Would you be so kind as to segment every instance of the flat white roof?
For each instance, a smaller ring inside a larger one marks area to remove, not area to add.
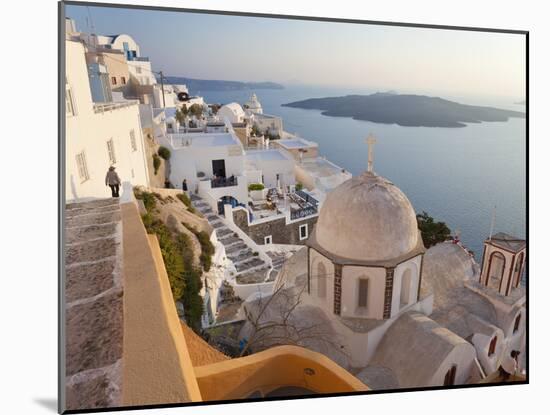
[[[305,148],[318,147],[318,143],[311,142],[301,138],[295,138],[293,139],[282,139],[277,141],[280,145],[286,148],[291,149]]]
[[[234,145],[239,144],[239,141],[234,138],[232,134],[228,133],[207,133],[205,134],[190,134],[187,136],[184,135],[184,140],[188,138],[191,140],[191,146],[196,147],[206,147],[223,146]]]
[[[348,173],[348,172],[331,162],[321,157],[315,158],[308,158],[303,160],[299,165],[303,169],[319,177],[326,177],[330,176],[344,172]]]
[[[257,150],[247,151],[246,158],[252,162],[259,161],[286,161],[290,159],[285,156],[282,152],[276,149],[271,149],[269,150]]]

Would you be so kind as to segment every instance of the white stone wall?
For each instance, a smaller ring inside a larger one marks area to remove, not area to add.
[[[344,317],[359,317],[377,319],[383,319],[385,284],[386,272],[384,268],[365,267],[355,266],[344,266],[342,273],[341,315]],[[359,279],[369,279],[367,307],[363,308],[358,307]]]
[[[113,138],[116,160],[116,171],[123,182],[129,182],[133,185],[148,185],[148,173],[138,105],[137,104],[100,113],[95,113],[91,95],[84,53],[84,46],[79,42],[66,41],[66,67],[67,79],[76,109],[76,115],[66,117],[66,135],[65,139],[66,151],[66,200],[73,200],[87,198],[102,198],[111,196],[110,188],[105,185],[105,176],[110,165],[107,147],[107,141]],[[87,169],[90,177],[87,181],[80,178],[76,157],[81,151],[85,154]],[[137,150],[132,150],[130,135],[130,130],[134,131]]]
[[[402,263],[397,266],[394,271],[393,289],[392,298],[392,304],[390,316],[392,317],[396,316],[399,312],[417,301],[418,288],[420,272],[420,269],[422,257],[420,255]],[[403,277],[408,270],[410,273],[410,285],[408,289],[408,301],[401,305],[401,297]]]
[[[333,314],[334,304],[334,266],[332,262],[314,250],[310,248],[310,301],[317,306],[323,308],[326,312],[329,315]],[[319,287],[322,283],[326,284],[326,293],[324,298],[319,296]],[[320,264],[323,264],[325,270],[324,275],[320,275]]]

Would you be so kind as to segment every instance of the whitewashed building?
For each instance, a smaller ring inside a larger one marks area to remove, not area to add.
[[[66,129],[65,147],[66,151],[66,200],[76,200],[87,198],[101,198],[110,196],[110,190],[105,184],[105,176],[109,167],[114,165],[119,176],[124,184],[139,185],[148,185],[148,174],[140,119],[139,102],[135,101],[115,102],[94,102],[91,91],[90,80],[85,58],[85,47],[81,42],[68,40],[66,44],[66,72],[65,95]]]
[[[232,102],[224,105],[218,110],[217,115],[221,120],[227,119],[231,123],[242,123],[245,119],[246,115],[242,107],[236,102]]]

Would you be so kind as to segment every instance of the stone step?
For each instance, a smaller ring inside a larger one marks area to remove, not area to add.
[[[216,222],[209,222],[212,227],[216,229],[220,229],[222,228],[229,229],[223,222],[219,221],[214,221]]]
[[[248,248],[248,246],[241,241],[240,243],[236,243],[231,245],[228,247],[226,247],[226,255],[230,255],[236,252],[238,252]]]
[[[214,227],[216,230],[216,234],[219,240],[224,239],[224,237],[226,237],[230,235],[233,236],[234,232],[226,226],[222,227]]]
[[[256,257],[252,259],[235,265],[235,267],[238,273],[240,273],[244,271],[248,271],[262,267],[265,267],[266,265],[264,261]]]
[[[227,235],[223,238],[218,238],[219,240],[226,249],[232,246],[233,245],[243,242],[241,238],[235,237],[232,235]]]
[[[228,258],[232,260],[235,265],[238,262],[243,262],[250,259],[254,258],[253,254],[251,249],[247,248],[247,249],[240,251],[227,255]]]
[[[119,205],[119,198],[107,198],[105,199],[99,199],[90,201],[82,202],[77,202],[66,204],[65,207],[66,211],[85,208],[89,209],[100,208],[115,205]]]

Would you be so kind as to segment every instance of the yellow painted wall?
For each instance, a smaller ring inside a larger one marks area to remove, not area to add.
[[[368,387],[344,369],[324,355],[296,346],[280,346],[245,357],[194,368],[203,400],[242,399],[259,390],[264,395],[278,388],[288,386],[303,387],[318,393],[339,393],[359,391],[367,391]]]

